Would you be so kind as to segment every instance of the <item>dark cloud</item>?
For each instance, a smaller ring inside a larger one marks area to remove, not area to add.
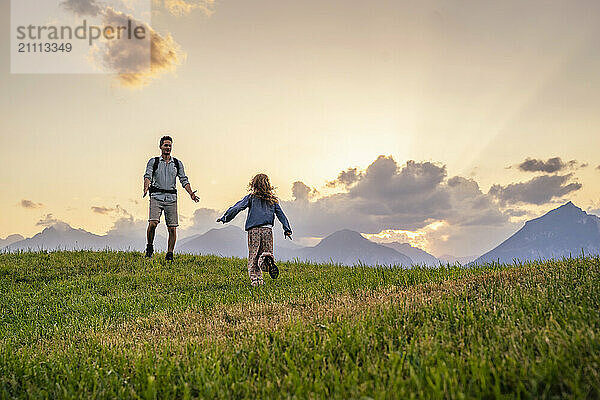
[[[456,176],[447,180],[447,191],[449,192],[451,200],[451,209],[442,219],[455,226],[500,226],[507,222],[507,215],[500,211],[493,198],[482,192],[478,184],[475,180]]]
[[[95,16],[101,13],[102,9],[96,0],[65,0],[60,3],[64,8],[80,16]]]
[[[100,3],[95,0],[65,0],[60,4],[66,9],[80,16],[103,16],[104,26],[127,26],[130,20],[134,30],[139,27],[144,29],[145,39],[130,40],[126,37],[107,41],[101,45],[94,47],[92,59],[110,72],[116,73],[119,81],[124,86],[132,88],[145,86],[162,73],[175,70],[185,56],[170,34],[162,35],[157,32],[148,24],[140,21],[132,16]],[[165,6],[170,10],[183,10],[197,8],[207,9],[213,2],[188,3],[182,0],[165,0]]]
[[[572,169],[577,168],[578,161],[573,160],[565,162],[559,157],[550,158],[545,161],[540,159],[536,159],[528,158],[517,166],[521,171],[532,172],[538,172],[553,173],[562,171],[568,169]]]
[[[114,208],[110,208],[99,206],[92,206],[91,209],[94,213],[103,214],[101,215],[106,215],[115,210]]]
[[[35,209],[43,207],[44,205],[41,203],[34,202],[30,200],[23,199],[19,203],[21,207],[29,209]]]
[[[132,217],[132,214],[128,211],[118,204],[114,207],[96,206],[92,206],[90,209],[95,213],[105,215],[111,214],[112,213],[117,216]]]
[[[168,33],[164,37],[158,33],[147,24],[139,21],[131,16],[108,7],[104,12],[104,24],[110,26],[127,26],[128,21],[132,20],[134,26],[143,27],[146,39],[142,40],[131,40],[125,39],[108,41],[105,46],[96,49],[95,58],[108,70],[118,73],[119,82],[124,86],[132,88],[146,86],[159,75],[165,72],[172,71],[180,64],[184,56],[179,46]]]
[[[371,198],[376,197],[383,202],[390,203],[392,207],[399,205],[399,200],[412,197],[416,194],[434,194],[446,176],[446,168],[429,162],[420,163],[413,161],[408,161],[405,167],[400,169],[392,157],[379,156],[367,169],[364,174],[349,191],[350,197],[355,198]]]
[[[421,228],[436,220],[444,220],[457,226],[496,225],[507,222],[507,217],[499,210],[497,205],[489,195],[482,193],[478,185],[474,180],[461,177],[446,178],[447,173],[445,166],[427,162],[409,161],[400,167],[392,157],[379,156],[365,171],[350,169],[351,180],[340,180],[340,176],[349,176],[340,174],[335,181],[345,184],[351,182],[350,186],[345,188],[345,192],[319,198],[313,201],[299,201],[283,202],[282,206],[289,215],[294,229],[301,236],[322,236],[343,228],[353,229],[365,233],[377,233],[385,229],[397,229],[412,230]]]
[[[44,218],[40,219],[36,224],[36,226],[40,226],[49,227],[57,224],[64,223],[64,222],[54,217],[55,216],[51,213],[47,213]]]
[[[355,183],[361,178],[361,174],[357,168],[350,168],[341,172],[336,179],[327,183],[327,187],[335,187],[340,185],[345,187],[349,187]]]
[[[292,195],[295,200],[306,201],[318,195],[320,193],[314,188],[312,188],[300,181],[295,181],[292,186]]]
[[[515,183],[504,186],[498,185],[493,185],[488,193],[498,199],[503,205],[521,203],[540,205],[548,203],[554,199],[562,197],[577,190],[581,189],[582,185],[576,182],[568,183],[572,177],[572,174],[565,175],[545,175],[536,177],[526,182]]]

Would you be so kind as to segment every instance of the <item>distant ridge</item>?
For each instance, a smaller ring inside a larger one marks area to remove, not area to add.
[[[440,260],[423,250],[412,246],[408,243],[392,242],[390,243],[380,243],[381,245],[392,248],[400,253],[409,257],[412,261],[414,265],[429,266],[436,266],[440,264]]]
[[[515,259],[520,261],[578,256],[582,251],[587,255],[600,254],[600,218],[587,213],[569,202],[537,218],[529,221],[517,232],[495,248],[476,259],[474,263],[497,261],[511,264]],[[346,265],[362,264],[369,265],[439,265],[437,259],[427,252],[404,243],[392,243],[380,244],[370,241],[357,232],[347,229],[337,231],[324,238],[314,247],[301,247],[278,236],[281,230],[275,229],[275,257],[280,260],[294,260],[320,262],[330,262]],[[60,222],[46,228],[29,239],[16,234],[0,241],[0,246],[9,241],[13,243],[0,247],[1,251],[78,250],[106,250],[144,251],[146,239],[144,230],[133,237],[111,234],[99,235],[80,229],[75,229],[65,223]],[[175,248],[178,253],[213,254],[224,256],[234,256],[243,258],[247,256],[247,237],[243,230],[234,225],[218,229],[212,229],[205,233],[180,240]],[[156,251],[164,251],[166,247],[166,237],[157,234],[155,245]],[[446,263],[448,258],[440,257]]]
[[[214,228],[204,233],[185,238],[178,242],[175,250],[179,253],[198,254],[210,254],[228,257],[238,257],[243,258],[248,256],[247,237],[246,232],[237,226],[232,225],[221,228]],[[286,254],[290,251],[302,247],[286,241],[281,237],[274,237],[275,257],[279,259],[287,258]],[[277,229],[274,229],[274,235],[277,235]]]
[[[49,251],[56,250],[105,250],[103,249],[138,251],[143,251],[145,247],[145,232],[141,232],[137,237],[130,237],[115,235],[97,235],[81,229],[76,229],[63,222],[59,222],[51,226],[44,229],[32,237],[17,241],[3,248],[4,251],[34,251],[45,250]],[[156,249],[161,250],[166,248],[166,238],[160,235],[156,235],[155,241]]]
[[[3,239],[0,238],[0,249],[11,244],[25,239],[22,235],[18,234],[12,234]]]
[[[244,231],[236,226],[228,226],[223,228],[215,228],[211,229],[205,233],[184,239],[178,244],[176,251],[180,253],[199,254],[211,254],[229,257],[247,257],[247,239]]]
[[[600,218],[594,215],[590,215],[569,201],[569,202],[553,210],[538,218],[526,222],[522,228],[494,249],[476,259],[474,263],[482,263],[494,261],[499,261],[503,263],[511,263],[515,260],[526,261],[532,260],[558,258],[581,255],[582,251],[587,255],[600,254]]]
[[[438,258],[442,263],[443,264],[449,264],[454,265],[458,263],[459,264],[464,265],[468,264],[478,258],[479,257],[475,255],[471,256],[459,256],[459,257],[447,254],[443,255]]]
[[[344,265],[352,265],[360,263],[368,265],[398,265],[409,266],[413,263],[411,259],[405,255],[391,248],[370,241],[357,232],[346,229],[335,232],[323,239],[315,247],[307,247],[291,252],[293,256],[301,260],[317,262],[332,262]]]
[[[413,264],[411,259],[393,249],[372,242],[363,237],[360,233],[349,230],[343,230],[334,233],[323,239],[315,247],[304,247],[298,246],[289,241],[285,241],[282,237],[275,237],[275,257],[280,260],[290,260],[297,259],[301,261],[330,262],[346,265],[353,265],[359,263],[370,265],[382,265],[401,264],[407,266]],[[228,226],[224,228],[212,229],[205,233],[184,239],[176,249],[179,253],[202,254],[213,254],[223,256],[248,257],[246,232],[235,226]],[[274,235],[278,233],[275,228]]]

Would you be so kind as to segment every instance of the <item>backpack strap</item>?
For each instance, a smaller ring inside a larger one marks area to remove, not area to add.
[[[154,160],[152,176],[153,174],[153,177],[156,172],[159,164],[160,157],[155,157]],[[178,159],[174,157],[173,156],[173,160],[177,170],[177,174],[179,175],[180,169],[180,163]]]
[[[178,177],[179,176],[180,168],[180,163],[178,159],[174,157],[173,156],[173,160],[176,167],[177,173]]]
[[[159,163],[159,161],[160,157],[155,157],[154,160],[152,176],[153,178],[157,170]]]

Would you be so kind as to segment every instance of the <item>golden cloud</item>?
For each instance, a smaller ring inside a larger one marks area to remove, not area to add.
[[[214,11],[214,0],[204,0],[192,2],[188,2],[184,0],[164,0],[164,6],[170,14],[177,16],[184,16],[190,14],[193,10],[198,9],[208,16],[212,15]]]

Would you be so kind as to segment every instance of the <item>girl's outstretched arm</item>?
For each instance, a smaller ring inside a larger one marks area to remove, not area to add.
[[[289,232],[291,234],[292,231],[288,220],[283,211],[278,203],[276,203],[274,207],[274,210],[275,214],[283,226],[284,232],[287,233]]]
[[[241,211],[247,208],[249,204],[250,194],[248,194],[234,205],[227,210],[222,217],[217,220],[217,222],[221,222],[225,223],[230,221]]]

